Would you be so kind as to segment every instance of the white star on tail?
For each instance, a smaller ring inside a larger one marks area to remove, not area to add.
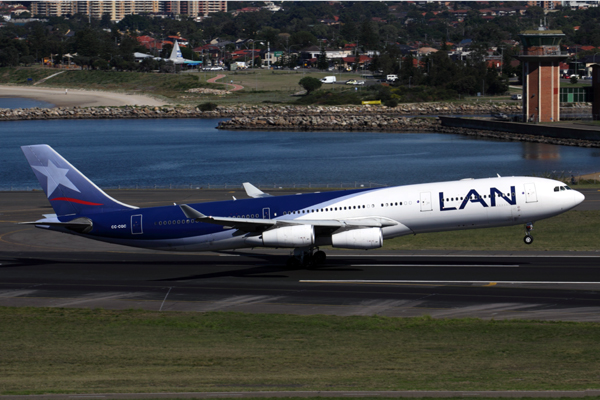
[[[48,159],[48,167],[40,166],[33,166],[31,167],[38,171],[47,177],[47,195],[49,199],[51,195],[55,190],[60,185],[62,185],[80,193],[80,191],[66,176],[69,170],[67,169],[59,168],[55,165]]]

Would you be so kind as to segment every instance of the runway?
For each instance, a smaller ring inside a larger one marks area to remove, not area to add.
[[[168,253],[134,249],[96,242],[15,224],[15,222],[36,220],[42,213],[52,213],[43,192],[0,192],[0,306],[101,307],[112,309],[136,308],[161,311],[234,311],[256,313],[268,313],[405,316],[429,315],[435,318],[472,317],[502,319],[516,318],[546,320],[600,321],[600,261],[595,253],[531,253],[523,254],[472,252],[436,252],[330,251],[326,265],[312,269],[284,266],[288,251],[263,250],[225,253]],[[233,195],[242,199],[243,191],[125,191],[110,194],[125,202],[143,206],[223,199]],[[597,191],[589,191],[581,209],[598,209],[600,197]]]

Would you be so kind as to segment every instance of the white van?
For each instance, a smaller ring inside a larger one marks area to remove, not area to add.
[[[323,83],[332,83],[332,84],[336,82],[336,77],[334,76],[327,76],[319,80]]]
[[[394,82],[398,80],[398,75],[394,74],[389,74],[388,76],[387,74],[386,80],[389,82]]]

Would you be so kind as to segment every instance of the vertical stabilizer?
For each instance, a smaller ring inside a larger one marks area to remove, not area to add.
[[[184,59],[181,51],[177,41],[175,41],[173,47],[169,60],[174,62],[175,64],[179,64],[184,62]]]
[[[95,213],[138,208],[120,202],[109,196],[99,188],[53,149],[47,145],[32,145],[30,146],[22,146],[21,148],[54,210],[58,216],[86,213]]]

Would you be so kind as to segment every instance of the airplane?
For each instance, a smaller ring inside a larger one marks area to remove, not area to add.
[[[202,64],[202,61],[196,61],[183,58],[182,53],[177,41],[175,40],[171,53],[169,58],[156,57],[152,55],[138,52],[134,53],[135,58],[151,58],[158,61],[162,60],[165,61],[170,61],[174,63],[172,64],[176,64],[197,65]]]
[[[584,200],[584,195],[559,181],[534,177],[500,177],[407,185],[394,187],[368,188],[279,196],[271,196],[247,182],[243,185],[250,198],[225,201],[143,208],[125,204],[109,196],[48,145],[28,145],[21,148],[55,212],[39,220],[25,223],[44,229],[66,233],[110,243],[143,248],[170,251],[219,251],[261,247],[291,249],[288,265],[313,265],[325,262],[327,254],[318,248],[325,246],[349,249],[374,249],[382,247],[384,239],[424,233],[525,224],[525,244],[533,243],[533,222],[561,214],[575,207]]]

